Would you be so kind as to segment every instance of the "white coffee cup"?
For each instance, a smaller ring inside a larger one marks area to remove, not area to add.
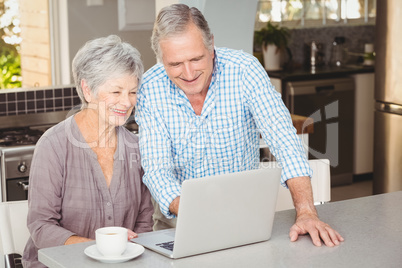
[[[96,230],[95,233],[97,249],[103,256],[108,257],[116,257],[121,256],[126,249],[128,241],[128,232],[126,228],[120,227],[104,227]]]

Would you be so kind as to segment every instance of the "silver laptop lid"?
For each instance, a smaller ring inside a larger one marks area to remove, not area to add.
[[[268,240],[271,235],[281,171],[279,167],[254,170],[188,180],[183,183],[178,216],[173,254],[173,258],[178,258],[262,241]]]

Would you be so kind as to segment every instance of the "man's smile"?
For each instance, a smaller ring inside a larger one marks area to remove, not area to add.
[[[184,78],[180,78],[181,80],[187,83],[191,83],[196,81],[201,75],[200,73],[199,75],[194,78],[195,79],[189,80]]]

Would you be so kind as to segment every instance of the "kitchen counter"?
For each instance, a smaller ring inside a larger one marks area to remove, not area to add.
[[[345,238],[341,245],[330,248],[325,246],[317,247],[313,245],[309,236],[300,236],[297,242],[290,242],[288,234],[295,218],[295,210],[276,211],[271,240],[259,243],[175,260],[170,259],[146,249],[142,255],[127,262],[113,265],[103,264],[84,255],[84,249],[95,242],[90,242],[72,245],[48,248],[39,250],[39,260],[51,268],[84,267],[218,267],[347,267],[400,267],[402,263],[401,249],[402,245],[402,211],[399,206],[402,202],[402,191],[392,193],[372,196],[336,202],[332,202],[317,206],[318,213],[323,221],[329,224]]]
[[[280,91],[282,95],[282,98],[286,106],[289,108],[287,86],[287,82],[302,81],[307,81],[329,79],[343,78],[358,74],[370,73],[374,73],[374,66],[352,65],[346,65],[342,67],[336,67],[326,66],[316,67],[314,71],[310,68],[302,68],[296,69],[292,68],[284,70],[278,71],[267,71],[268,75],[271,79],[280,79]]]
[[[329,79],[338,78],[347,76],[355,74],[368,73],[374,73],[374,66],[351,65],[347,65],[343,67],[332,67],[328,66],[316,67],[314,71],[310,68],[294,69],[278,71],[267,71],[270,78],[276,78],[287,81],[302,81],[306,80]]]

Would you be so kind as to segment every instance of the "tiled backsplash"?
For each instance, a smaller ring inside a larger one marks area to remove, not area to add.
[[[363,54],[364,50],[364,45],[367,43],[375,43],[375,25],[363,25],[359,26],[348,26],[326,27],[291,29],[290,33],[289,48],[292,54],[292,60],[296,67],[310,64],[310,47],[312,40],[322,45],[322,51],[324,54],[324,63],[328,65],[331,55],[332,44],[336,36],[341,36],[345,37],[345,42],[344,46],[349,53],[348,61],[353,64],[358,62],[352,62],[358,59],[355,55],[358,54]],[[255,55],[261,55],[261,47],[256,45],[254,47]],[[288,61],[290,57],[286,57]]]
[[[50,112],[57,111],[69,110],[73,107],[80,104],[81,102],[76,91],[74,86],[68,86],[64,87],[56,87],[32,89],[0,90],[0,116],[4,116]]]
[[[375,25],[363,25],[361,26],[349,26],[327,27],[313,28],[293,29],[291,32],[291,40],[289,44],[289,47],[292,52],[294,62],[302,64],[309,60],[309,46],[313,40],[314,41],[323,45],[323,49],[325,61],[328,65],[331,55],[332,42],[336,36],[344,36],[346,41],[344,46],[351,52],[358,53],[364,53],[364,43],[375,43]]]

